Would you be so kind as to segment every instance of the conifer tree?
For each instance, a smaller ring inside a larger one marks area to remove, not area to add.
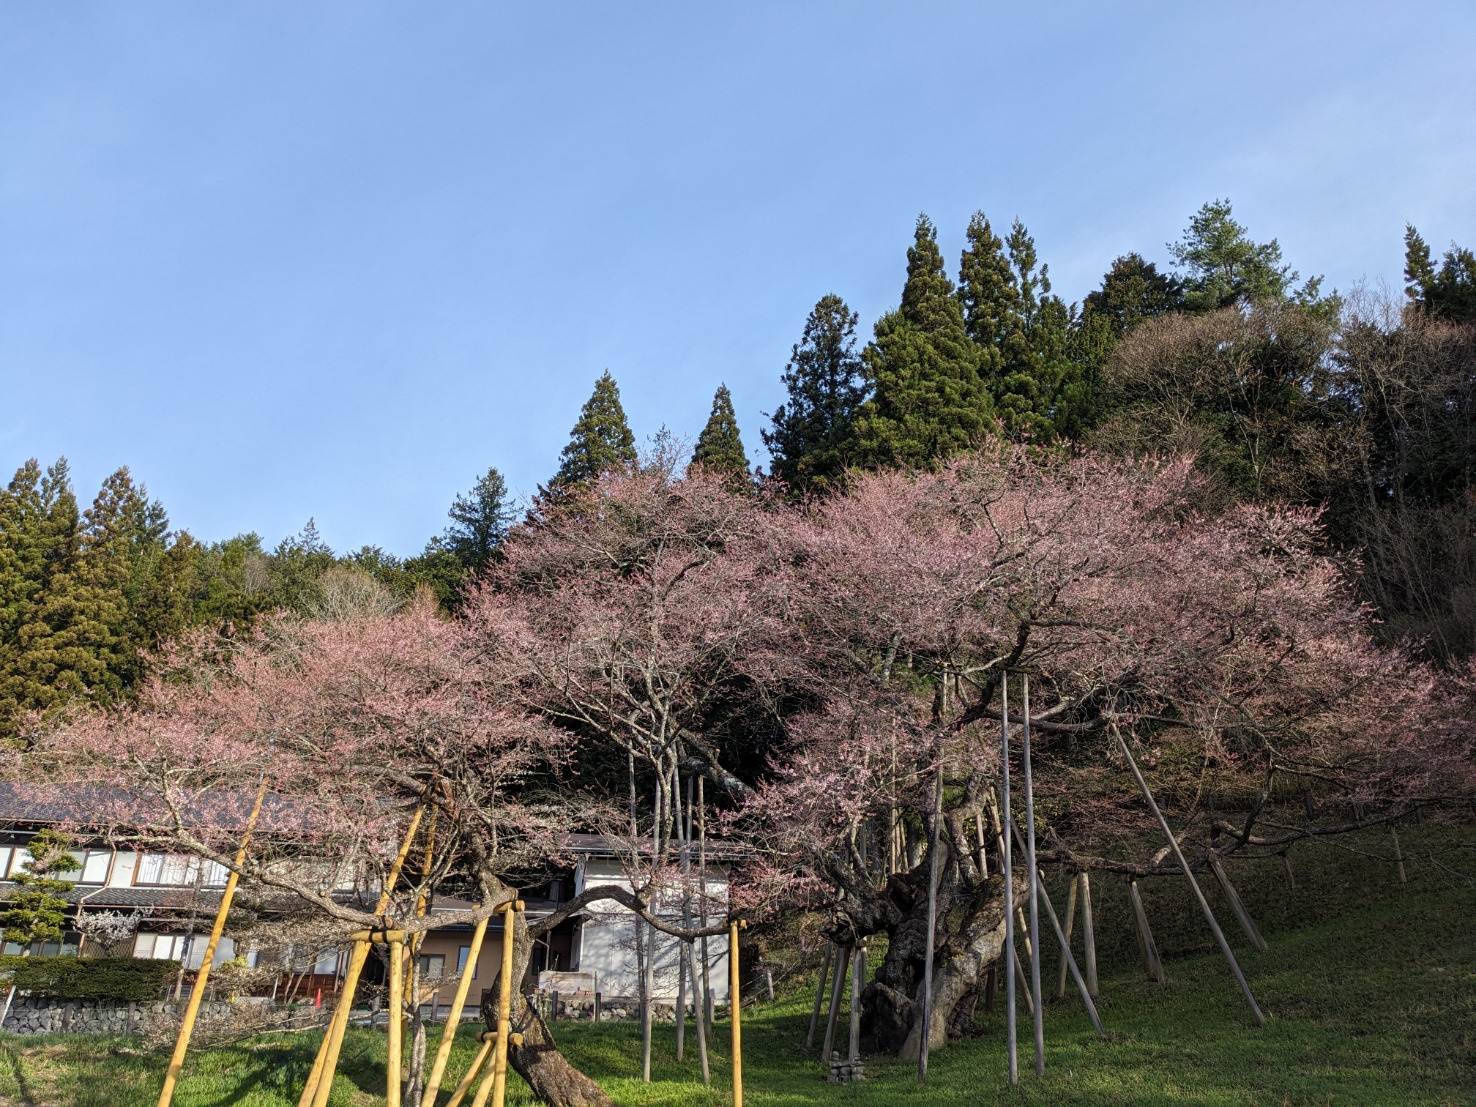
[[[750,466],[742,442],[730,393],[725,384],[720,384],[715,394],[709,418],[695,445],[692,460],[693,465],[727,478],[739,485],[746,484],[751,478]]]
[[[78,696],[93,694],[106,700],[121,686],[109,667],[117,637],[112,629],[126,614],[121,584],[106,556],[84,560],[91,536],[84,534],[65,459],[60,459],[41,476],[34,461],[22,467],[6,493],[4,544],[13,563],[24,568],[12,594],[20,598],[8,617],[12,628],[0,643],[0,728],[13,734],[17,719],[28,710],[47,710]]]
[[[967,245],[961,257],[959,298],[963,308],[966,330],[980,349],[981,372],[992,395],[995,410],[1007,435],[1045,443],[1061,436],[1073,437],[1082,430],[1090,394],[1081,366],[1068,354],[1073,322],[1071,310],[1051,292],[1047,266],[1039,266],[1034,240],[1016,219],[1007,241],[1000,241],[982,212],[975,212],[967,231]]]
[[[1171,275],[1160,273],[1155,265],[1134,252],[1116,258],[1103,278],[1101,286],[1083,299],[1083,315],[1102,319],[1114,337],[1121,337],[1142,321],[1177,310],[1181,307],[1183,293],[1179,282]]]
[[[1278,240],[1258,244],[1250,238],[1245,227],[1234,220],[1229,200],[1217,200],[1204,204],[1192,218],[1181,242],[1167,244],[1177,266],[1185,271],[1183,304],[1189,311],[1210,311],[1236,304],[1280,303],[1291,300],[1327,315],[1335,314],[1339,302],[1335,295],[1324,298],[1320,293],[1321,277],[1311,278],[1298,289],[1293,289],[1300,275],[1284,263]]]
[[[1405,238],[1406,248],[1405,278],[1407,295],[1415,306],[1435,317],[1454,322],[1476,321],[1476,252],[1453,245],[1446,252],[1439,270],[1432,264],[1430,248],[1412,225],[1407,225]]]
[[[560,468],[547,487],[540,488],[540,495],[555,494],[562,489],[586,487],[605,472],[633,464],[637,459],[635,440],[626,419],[616,382],[607,370],[596,382],[592,395],[582,408],[580,416],[571,432],[571,439],[562,452]]]
[[[850,462],[853,424],[866,395],[863,364],[855,349],[855,329],[858,317],[839,296],[829,294],[821,298],[807,318],[800,343],[795,345],[782,377],[789,398],[772,413],[773,430],[761,432],[772,459],[771,472],[796,492],[823,492],[835,486]]]
[[[908,249],[908,270],[900,307],[877,321],[874,340],[862,355],[873,394],[862,407],[855,424],[855,455],[862,465],[927,466],[973,446],[986,436],[993,408],[979,374],[979,349],[966,333],[961,307],[946,275],[933,224],[924,216],[918,217],[914,245]]]
[[[494,466],[478,479],[470,493],[457,495],[448,513],[452,522],[445,532],[441,543],[465,569],[474,571],[483,567],[493,558],[512,524],[514,517],[504,478]]]

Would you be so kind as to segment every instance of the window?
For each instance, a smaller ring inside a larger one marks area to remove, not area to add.
[[[81,868],[76,878],[78,883],[100,885],[106,883],[112,859],[112,850],[88,850],[83,858]]]
[[[470,946],[460,946],[458,951],[457,964],[457,972],[458,976],[465,972],[470,953]],[[473,966],[473,978],[475,978],[475,966]]]
[[[186,954],[190,939],[182,935],[145,934],[140,933],[135,938],[134,957],[140,959],[173,960],[182,960]]]
[[[339,952],[331,951],[322,955],[314,966],[313,972],[318,975],[331,975],[337,973],[339,965]]]
[[[202,869],[201,859],[192,855],[147,853],[140,857],[134,879],[135,885],[178,887],[190,887],[201,881]],[[203,871],[204,875],[203,882],[205,886],[220,886],[225,884],[227,871],[225,867],[214,862],[206,862]]]
[[[421,981],[426,982],[440,980],[444,975],[445,956],[440,954],[425,954],[419,956],[419,970]]]
[[[9,875],[9,869],[12,857],[15,851],[13,847],[8,846],[0,847],[0,879]]]

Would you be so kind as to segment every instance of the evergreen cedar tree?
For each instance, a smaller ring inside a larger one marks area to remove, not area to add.
[[[616,382],[607,370],[596,382],[591,397],[584,405],[567,444],[560,455],[560,467],[547,486],[539,490],[542,496],[586,487],[605,472],[621,469],[634,463],[637,458],[635,440],[627,422]]]
[[[1446,251],[1438,271],[1433,264],[1429,247],[1412,225],[1407,225],[1405,238],[1406,248],[1405,278],[1407,283],[1406,293],[1413,305],[1434,318],[1457,323],[1476,322],[1476,252],[1453,245]]]
[[[446,530],[443,540],[444,548],[466,569],[475,571],[483,567],[493,558],[508,532],[515,518],[504,479],[494,466],[478,479],[470,493],[457,495],[448,513],[452,523]]]
[[[877,321],[874,339],[862,355],[870,393],[855,419],[855,453],[858,463],[867,466],[928,466],[980,444],[989,428],[994,409],[980,370],[980,349],[966,333],[962,311],[944,267],[933,224],[924,216],[918,216],[913,244],[908,251],[907,275],[900,306]]]
[[[0,926],[7,942],[13,942],[25,949],[34,943],[61,942],[67,927],[67,916],[70,906],[64,895],[75,890],[75,877],[66,880],[67,875],[78,871],[82,867],[69,850],[73,843],[68,836],[48,827],[37,833],[27,845],[31,860],[23,868],[9,877],[19,888],[7,898],[6,908],[0,915]]]
[[[819,300],[806,319],[801,341],[792,348],[791,358],[781,375],[787,398],[772,414],[773,429],[761,432],[771,456],[771,474],[796,494],[823,493],[837,485],[852,461],[853,424],[866,394],[862,361],[855,347],[855,329],[859,318],[840,297],[830,293]]]
[[[720,384],[715,394],[709,418],[697,440],[692,454],[692,463],[709,471],[723,476],[738,486],[747,485],[752,478],[749,462],[742,443],[730,393],[725,384]]]
[[[80,716],[4,763],[22,791],[47,784],[119,786],[116,809],[101,800],[86,817],[154,849],[194,851],[228,864],[257,780],[268,771],[274,788],[246,874],[353,928],[380,924],[357,907],[316,897],[317,863],[282,864],[276,846],[382,869],[412,808],[425,801],[439,812],[436,862],[425,879],[489,906],[560,859],[569,830],[627,826],[626,756],[641,765],[642,793],[662,795],[660,823],[643,799],[636,818],[657,849],[626,858],[634,889],[590,887],[567,910],[604,898],[634,906],[682,880],[670,801],[677,773],[702,772],[723,811],[721,834],[740,835],[752,850],[732,888],[737,909],[831,908],[827,932],[838,940],[887,932],[890,950],[864,996],[868,1046],[907,1056],[924,1034],[941,1046],[955,1012],[969,1011],[1003,942],[1001,885],[980,878],[973,827],[996,773],[1000,672],[1028,667],[1038,736],[1035,779],[1049,863],[1142,875],[1155,867],[1140,845],[1151,824],[1113,750],[1114,727],[1139,744],[1146,771],[1177,824],[1194,826],[1200,797],[1275,792],[1315,771],[1327,795],[1376,816],[1468,803],[1476,783],[1476,672],[1466,665],[1444,675],[1377,647],[1310,510],[1244,505],[1208,517],[1193,509],[1204,483],[1187,457],[1150,465],[1089,456],[1042,462],[1023,447],[994,446],[930,472],[865,472],[819,503],[769,503],[696,466],[684,479],[653,467],[613,472],[551,503],[534,524],[515,528],[455,620],[440,616],[425,596],[396,613],[346,612],[334,621],[265,620],[222,657],[210,642],[183,643],[141,690],[137,707]],[[937,1022],[920,1028],[912,1002],[920,976],[927,860],[883,882],[875,870],[893,816],[913,829],[930,826],[934,766],[942,759],[948,784],[942,834],[950,860],[940,882]],[[1233,836],[1275,850],[1302,833],[1237,815]],[[393,925],[416,931],[417,867],[389,912]],[[519,976],[537,937],[564,914],[516,932]],[[553,1047],[537,1055],[571,1078]]]

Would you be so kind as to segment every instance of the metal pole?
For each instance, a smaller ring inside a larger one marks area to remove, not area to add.
[[[1133,775],[1167,839],[1178,863],[1189,884],[1247,1002],[1257,1026],[1264,1027],[1265,1019],[1224,935],[1219,926],[1197,881],[1191,871],[1174,835],[1171,831],[1121,733],[1114,722],[1112,729]]]
[[[746,921],[731,920],[729,930],[729,960],[733,1106],[743,1107],[743,1094],[741,1048],[741,1014],[738,942],[739,927],[746,927]]]
[[[927,924],[925,943],[924,976],[921,1003],[921,1017],[918,1064],[918,1083],[926,1083],[932,1011],[931,990],[933,978],[933,962],[935,942],[941,823],[943,777],[943,760],[940,748],[936,771],[933,809],[933,830],[929,847],[930,855]]]
[[[234,867],[229,874],[204,954],[173,1051],[157,1107],[170,1107],[192,1033],[205,992],[205,988],[239,880],[238,870],[244,865],[247,847],[261,810],[267,786],[264,775],[241,842],[235,857]]]
[[[1008,691],[1008,674],[1001,674],[1002,717],[1001,758],[1001,821],[1005,827],[1010,826],[1009,726]],[[1006,1020],[1009,1082],[1012,1086],[1018,1084],[1018,1064],[1016,1018],[1016,988],[1015,973],[1007,968],[1005,972],[1006,982]],[[1002,862],[1005,890],[1005,944],[1007,957],[1014,955],[1013,885],[1011,836],[1007,830],[1002,836]]]
[[[1030,977],[1033,1008],[1033,1021],[1036,1075],[1044,1075],[1043,999],[1040,962],[1039,909],[1039,873],[1036,861],[1036,843],[1031,765],[1031,747],[1029,683],[1028,673],[1022,676],[1022,764],[1026,806],[1026,851],[1030,891],[1029,902]]]
[[[469,949],[467,961],[461,974],[431,1072],[421,1100],[421,1107],[433,1107],[445,1072],[466,999],[468,995],[489,919],[485,917],[477,923]]]

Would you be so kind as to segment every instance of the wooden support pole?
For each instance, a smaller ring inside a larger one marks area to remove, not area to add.
[[[853,1064],[860,1061],[861,992],[864,987],[866,956],[866,947],[864,943],[856,945],[852,954],[851,972],[852,976],[849,1010],[849,1028],[848,1061]]]
[[[1135,932],[1145,973],[1152,979],[1161,984],[1166,983],[1166,975],[1153,938],[1143,905],[1136,880],[1129,882],[1129,895],[1135,923]]]
[[[1069,953],[1075,920],[1079,881],[1080,874],[1076,874],[1070,881],[1066,909],[1066,921],[1056,989],[1056,998],[1064,998],[1068,970],[1067,957]]]
[[[204,954],[172,1054],[158,1102],[158,1107],[170,1107],[205,991],[205,987],[239,881],[239,870],[244,864],[248,845],[263,804],[267,784],[264,776],[235,857],[234,869],[229,873]]]
[[[1039,899],[1046,908],[1048,916],[1061,947],[1063,963],[1063,973],[1069,971],[1078,987],[1084,1005],[1099,1036],[1106,1036],[1097,1011],[1088,991],[1086,984],[1071,952],[1068,933],[1063,931],[1050,899],[1043,886],[1043,874],[1041,874],[1036,886]]]
[[[816,995],[805,1041],[805,1049],[812,1048],[815,1034],[818,1024],[819,1016],[823,1003],[825,988],[833,951],[836,943],[827,941],[821,965]]]
[[[707,999],[698,992],[695,952],[692,942],[685,942],[684,947],[690,976],[693,981],[693,1003],[696,1016],[696,1028],[702,1077],[704,1085],[710,1084],[710,1069],[706,1026],[703,1009]]]
[[[1013,969],[1013,981],[1017,988],[1018,992],[1023,994],[1027,1014],[1033,1014],[1034,1008],[1029,986],[1029,981],[1017,951],[1012,948],[1011,954]]]
[[[401,1071],[403,1059],[403,1033],[404,979],[403,973],[404,943],[402,939],[390,941],[389,945],[387,1053],[386,1078],[386,1107],[401,1107]]]
[[[1398,880],[1401,885],[1405,885],[1407,881],[1407,876],[1404,857],[1396,826],[1391,822],[1389,827],[1395,852]]]
[[[493,1107],[504,1107],[508,1058],[508,1049],[511,1032],[511,998],[514,986],[511,979],[517,915],[523,908],[523,900],[516,900],[512,903],[504,905],[501,969],[498,1003],[498,1039],[494,1054],[492,1100]]]
[[[1257,1026],[1264,1027],[1265,1019],[1224,935],[1167,822],[1157,804],[1125,740],[1114,722],[1112,728],[1133,775],[1167,839],[1181,870],[1189,884],[1247,1002]]]
[[[931,1031],[933,966],[937,920],[937,889],[939,877],[939,855],[941,851],[942,825],[943,760],[941,748],[938,752],[933,805],[933,829],[929,844],[929,874],[927,924],[925,940],[924,971],[921,1001],[921,1019],[918,1062],[918,1084],[926,1083]]]
[[[1013,881],[1011,842],[1011,835],[1006,832],[1001,834],[1005,900],[1006,945],[1014,962],[1015,971],[1006,971],[1006,1027],[1008,1062],[1008,1079],[1011,1086],[1018,1085],[1018,1061],[1016,1015],[1016,977],[1019,967],[1015,951]],[[1001,826],[1010,826],[1009,730],[1008,674],[1001,674]]]
[[[495,1037],[484,1035],[481,1046],[464,1076],[457,1086],[445,1107],[459,1107],[490,1056],[495,1046]]]
[[[746,921],[731,920],[729,927],[729,962],[733,1107],[743,1107],[742,1059],[741,1054],[741,1003],[738,938],[740,928],[746,928]]]
[[[359,978],[371,948],[369,940],[358,940],[351,954],[337,1005],[297,1107],[326,1107]],[[423,805],[412,816],[404,839],[389,873],[374,913],[382,915],[387,909],[424,811]]]
[[[1261,951],[1266,951],[1269,947],[1230,880],[1218,857],[1211,855],[1210,860],[1211,869],[1242,930],[1255,947]]]
[[[1040,875],[1036,859],[1036,842],[1032,777],[1029,678],[1028,673],[1022,676],[1022,765],[1026,807],[1026,860],[1029,879],[1029,906],[1030,974],[1033,1009],[1033,1026],[1036,1076],[1044,1076],[1044,1065],[1043,1011],[1044,1005],[1041,974],[1041,946],[1039,932]]]
[[[473,977],[489,919],[484,917],[476,925],[468,952],[468,957],[456,989],[442,1036],[421,1101],[421,1107],[433,1107],[441,1085]]]
[[[829,1009],[827,1013],[825,1033],[822,1046],[822,1060],[828,1064],[833,1051],[835,1033],[839,1009],[845,981],[843,966],[842,947],[836,945],[835,960]],[[848,956],[850,947],[845,947]]]
[[[1094,924],[1094,915],[1092,906],[1090,876],[1088,872],[1083,871],[1079,875],[1081,908],[1083,931],[1085,974],[1088,993],[1094,999],[1099,996],[1098,976]]]

